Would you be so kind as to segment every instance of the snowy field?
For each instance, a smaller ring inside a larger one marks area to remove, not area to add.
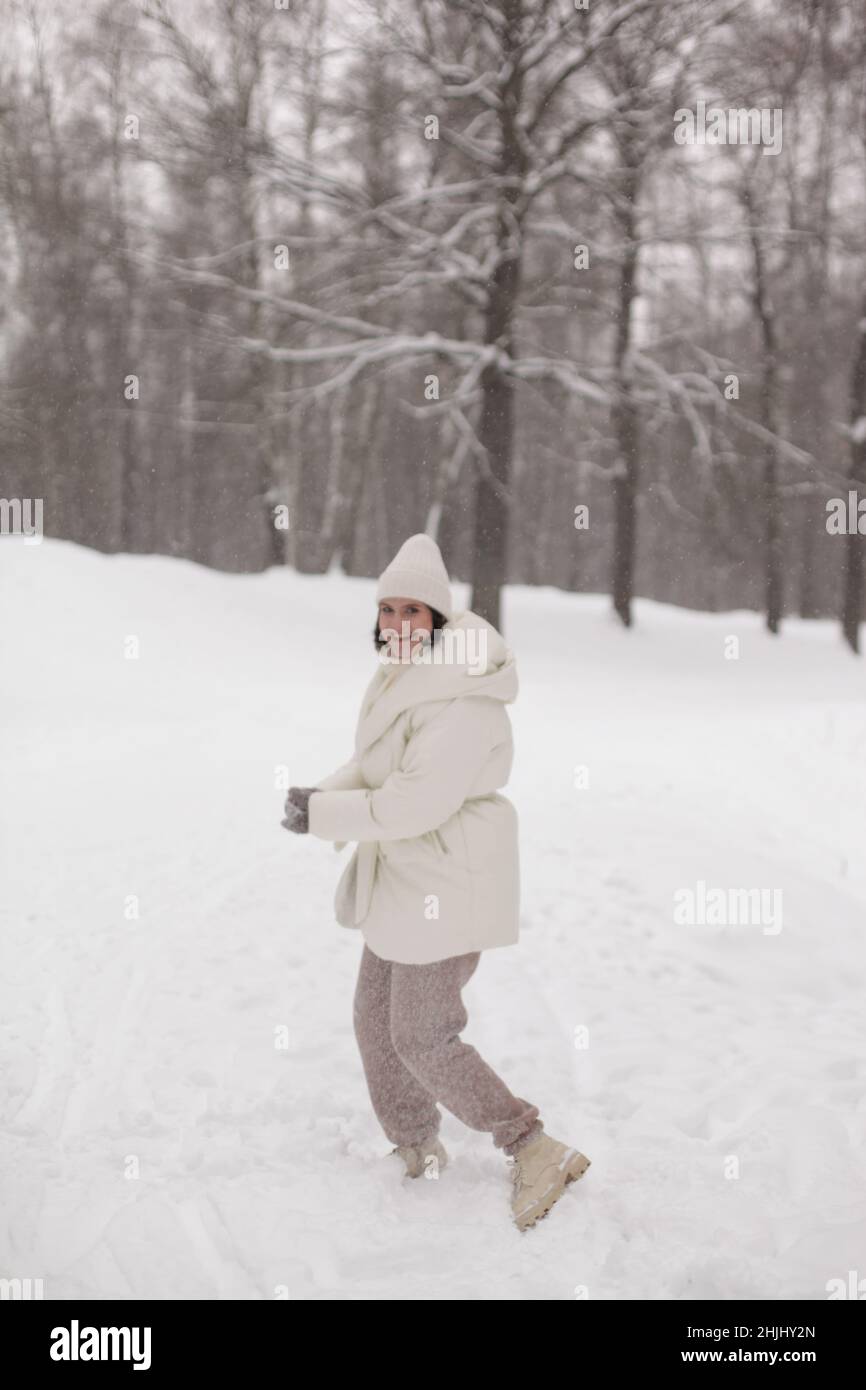
[[[239,578],[167,558],[105,557],[66,542],[0,541],[3,641],[2,708],[2,1191],[0,1277],[43,1278],[45,1298],[273,1299],[417,1300],[826,1299],[828,1280],[866,1274],[866,659],[853,659],[832,624],[789,621],[774,640],[754,614],[698,615],[642,600],[631,634],[610,618],[608,599],[513,587],[505,595],[505,635],[516,651],[522,691],[512,711],[517,753],[509,792],[521,815],[522,931],[519,946],[487,952],[464,994],[471,1022],[464,1033],[516,1092],[538,1104],[548,1132],[585,1150],[593,1165],[537,1228],[522,1235],[510,1224],[508,1166],[489,1140],[444,1112],[442,1136],[452,1160],[438,1181],[404,1179],[370,1108],[352,1029],[352,998],[362,938],[332,921],[335,882],[349,852],[283,830],[275,769],[308,786],[349,757],[359,699],[373,669],[374,581],[275,572]],[[702,882],[710,888],[780,890],[783,925],[678,925],[674,894]],[[724,659],[728,636],[739,636],[739,660]]]

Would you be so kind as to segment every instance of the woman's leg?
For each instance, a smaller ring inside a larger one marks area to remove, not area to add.
[[[468,1020],[460,991],[474,972],[481,956],[479,951],[423,965],[391,964],[391,1038],[400,1058],[430,1094],[470,1128],[492,1133],[494,1145],[510,1155],[543,1131],[538,1108],[523,1098],[515,1096],[473,1047],[458,1037]]]
[[[438,1133],[442,1115],[430,1094],[398,1055],[391,1038],[391,992],[393,963],[377,956],[364,944],[353,1005],[354,1027],[373,1109],[388,1139],[396,1146],[420,1144]]]

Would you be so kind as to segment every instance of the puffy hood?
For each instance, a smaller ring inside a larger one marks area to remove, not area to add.
[[[483,696],[511,703],[519,691],[515,656],[496,628],[470,609],[456,613],[443,627],[439,641],[425,651],[429,660],[417,663],[380,664],[365,695],[356,738],[356,751],[358,755],[381,735],[399,714],[418,703],[464,697]]]

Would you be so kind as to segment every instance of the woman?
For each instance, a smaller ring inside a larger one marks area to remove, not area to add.
[[[494,1144],[513,1160],[512,1211],[521,1231],[534,1224],[589,1165],[586,1156],[545,1134],[537,1107],[514,1095],[472,1046],[459,1040],[467,1019],[460,992],[476,969],[482,950],[517,943],[519,924],[518,820],[512,803],[499,793],[510,773],[514,746],[506,706],[517,697],[515,658],[496,629],[472,611],[453,611],[449,578],[436,542],[420,533],[407,539],[378,581],[375,641],[381,660],[362,701],[353,758],[313,788],[290,788],[284,826],[343,845],[358,842],[338,886],[335,907],[339,924],[363,931],[364,943],[354,1003],[354,1025],[374,1112],[412,1177],[444,1167],[448,1158],[438,1138],[441,1103],[472,1129],[491,1132]]]

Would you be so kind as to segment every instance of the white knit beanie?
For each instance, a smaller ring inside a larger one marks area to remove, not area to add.
[[[376,594],[377,602],[387,598],[402,597],[418,600],[439,611],[447,620],[453,616],[453,610],[449,579],[438,545],[432,538],[422,532],[407,538],[379,579]]]

